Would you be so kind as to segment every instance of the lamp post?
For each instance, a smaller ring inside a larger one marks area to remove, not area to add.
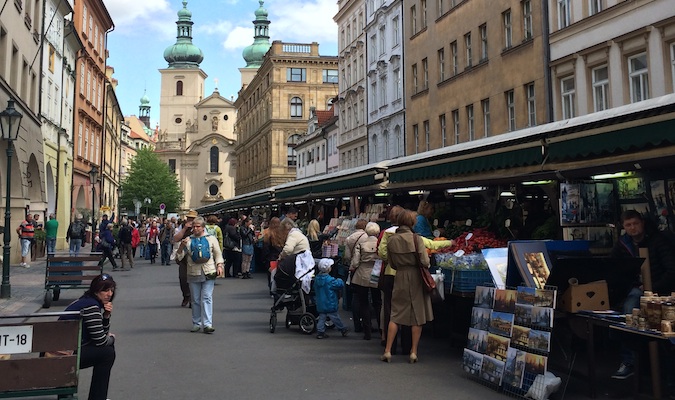
[[[2,283],[0,287],[0,298],[11,298],[10,271],[10,246],[11,236],[10,232],[11,216],[10,186],[11,166],[11,159],[14,152],[13,145],[13,141],[18,138],[22,114],[16,110],[14,106],[15,102],[11,97],[8,101],[7,107],[4,111],[0,112],[0,128],[2,137],[7,143],[6,153],[7,157],[6,184],[5,215],[3,242],[4,240],[3,252],[2,275]]]
[[[94,235],[96,230],[95,209],[95,195],[96,197],[95,188],[95,183],[97,182],[99,170],[94,164],[89,172],[89,176],[91,185],[92,195],[92,235],[91,239],[92,243],[92,252],[96,251],[95,250],[95,244]]]
[[[144,201],[144,202],[146,205],[146,219],[148,216],[148,210],[149,206],[152,202],[153,201],[149,198],[145,198]]]

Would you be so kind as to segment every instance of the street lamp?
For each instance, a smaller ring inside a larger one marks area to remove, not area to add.
[[[3,239],[4,243],[3,250],[2,281],[0,288],[0,298],[11,298],[11,286],[9,281],[10,269],[10,246],[11,236],[10,231],[11,217],[10,206],[11,208],[10,195],[11,159],[14,152],[13,143],[18,137],[22,115],[20,112],[16,111],[14,106],[15,102],[11,97],[8,101],[7,107],[4,111],[0,112],[0,127],[2,139],[7,142],[6,156],[7,154],[6,187],[5,218]]]
[[[95,250],[95,244],[94,235],[96,230],[95,209],[95,183],[97,182],[99,170],[94,164],[89,172],[89,176],[91,185],[92,195],[92,233],[91,237],[92,245],[92,252],[96,251]]]
[[[146,219],[148,216],[148,209],[149,205],[153,202],[152,201],[150,198],[146,198],[145,197],[144,202],[146,205]]]

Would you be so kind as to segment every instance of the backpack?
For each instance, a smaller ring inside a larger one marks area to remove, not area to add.
[[[118,233],[118,237],[121,243],[130,244],[132,240],[132,228],[127,225],[121,228]]]
[[[206,232],[211,235],[216,236],[217,236],[217,234],[216,229],[217,225],[206,225],[205,228]]]
[[[78,221],[76,221],[72,223],[71,229],[70,238],[77,239],[81,238],[83,235],[84,228],[82,223]]]
[[[190,247],[190,252],[193,263],[202,264],[208,262],[211,257],[211,253],[210,244],[207,238],[208,234],[200,237],[191,236]]]

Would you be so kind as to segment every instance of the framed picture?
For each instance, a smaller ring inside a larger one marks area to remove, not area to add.
[[[490,357],[501,361],[505,361],[506,357],[507,351],[510,345],[510,339],[493,333],[489,333],[487,338],[487,342],[486,355]]]
[[[474,300],[474,307],[485,308],[489,309],[493,308],[494,298],[494,294],[495,288],[491,287],[479,286],[476,289]]]
[[[514,325],[512,330],[511,343],[513,345],[527,347],[529,343],[529,339],[531,328],[517,325]]]
[[[532,324],[532,314],[533,306],[524,304],[517,304],[515,310],[514,318],[514,322],[517,324],[526,326]]]
[[[503,379],[504,384],[514,387],[521,387],[523,382],[524,371],[526,360],[526,352],[510,347],[507,353],[507,358],[505,364]]]
[[[514,314],[508,313],[503,312],[493,311],[490,318],[489,332],[492,333],[507,337],[511,337],[511,332],[514,320]]]
[[[505,288],[506,277],[507,273],[508,253],[508,248],[490,248],[481,250],[489,269],[496,287],[501,289]]]
[[[634,210],[645,216],[649,215],[650,211],[649,210],[649,204],[645,202],[633,203],[628,202],[630,203],[621,203],[621,211],[623,212],[629,210]]]
[[[553,319],[554,315],[553,308],[545,307],[539,307],[535,306],[532,308],[531,321],[531,325],[543,329],[548,329],[552,328],[553,324]]]
[[[487,346],[487,332],[473,328],[469,328],[469,330],[466,348],[481,353],[485,353]]]
[[[580,196],[580,184],[566,183],[560,183],[560,196],[561,224],[572,224],[580,222],[580,216],[579,212],[581,199]]]
[[[483,360],[480,374],[481,378],[495,385],[500,386],[502,381],[504,366],[505,362],[488,356],[483,356]],[[506,355],[506,349],[505,352]]]
[[[516,299],[517,294],[516,290],[506,289],[495,289],[494,311],[500,311],[498,312],[512,313],[515,311]]]
[[[641,178],[628,178],[617,180],[617,186],[620,200],[635,199],[644,198],[646,192],[645,181]]]
[[[469,349],[464,349],[463,356],[463,369],[468,373],[475,376],[479,376],[481,369],[483,361],[483,355],[477,352],[473,351]]]
[[[550,267],[551,265],[545,243],[540,241],[534,241],[532,242],[512,242],[509,244],[520,273],[526,286],[543,289],[550,274]]]
[[[542,375],[546,372],[547,366],[547,362],[548,358],[547,356],[539,355],[531,353],[526,353],[525,363],[526,361],[525,371],[532,374]]]
[[[478,307],[473,307],[472,311],[470,328],[473,328],[487,331],[489,327],[490,319],[491,309]]]
[[[551,333],[546,331],[541,331],[532,329],[529,333],[528,347],[532,349],[544,352],[550,352],[550,347]]]

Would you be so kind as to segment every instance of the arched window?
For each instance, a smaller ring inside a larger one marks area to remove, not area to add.
[[[390,158],[390,149],[389,136],[389,132],[385,130],[383,134],[383,139],[384,143],[383,144],[384,160],[386,160]]]
[[[372,149],[373,149],[371,155],[372,153],[373,158],[375,161],[379,161],[378,148],[379,143],[378,142],[378,138],[377,134],[374,134],[371,139]]]
[[[219,149],[217,146],[213,146],[210,150],[210,172],[215,173],[219,172]]]
[[[180,80],[176,82],[176,95],[178,96],[182,96],[183,94],[183,81]]]
[[[302,104],[302,100],[298,97],[294,97],[291,99],[290,106],[290,114],[291,118],[302,118],[303,110]]]
[[[401,150],[403,147],[403,139],[401,134],[401,130],[400,126],[396,125],[394,132],[394,150],[393,154],[395,158],[396,157],[402,156]]]

